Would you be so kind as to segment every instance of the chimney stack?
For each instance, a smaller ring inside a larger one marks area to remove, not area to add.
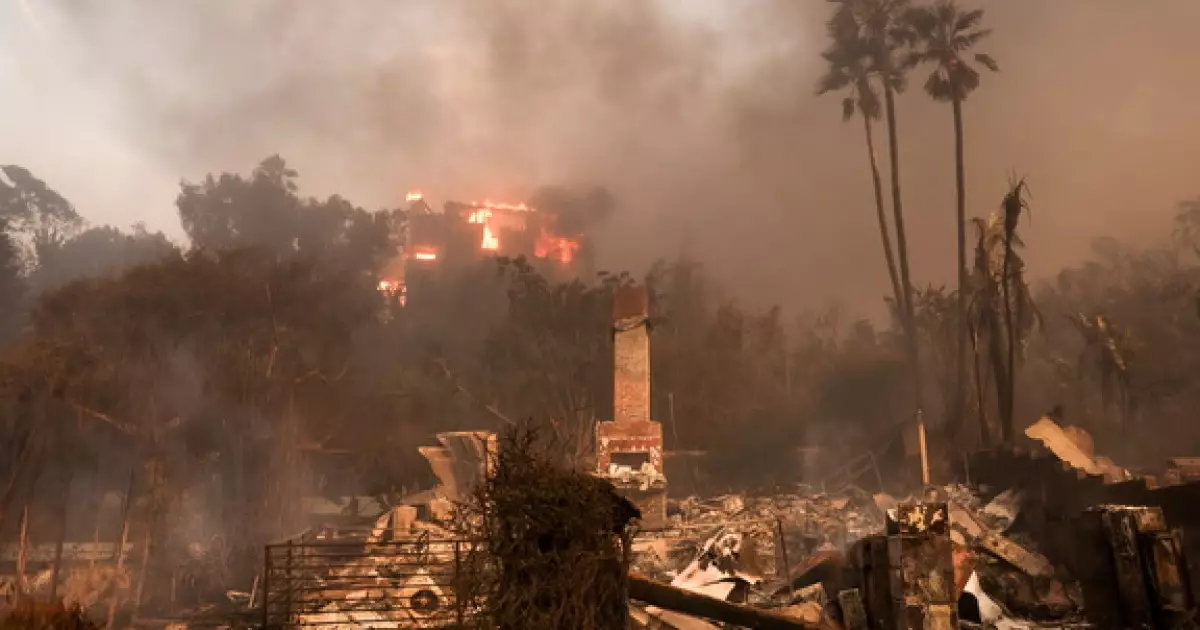
[[[650,421],[650,357],[649,332],[647,327],[648,303],[646,291],[641,287],[620,287],[613,296],[614,346],[614,410],[613,421],[620,425]]]
[[[645,530],[662,529],[666,524],[666,481],[663,471],[663,436],[661,424],[650,419],[650,351],[648,321],[648,298],[644,286],[631,286],[618,288],[613,295],[614,398],[613,420],[596,424],[597,474],[609,480],[621,493],[638,507],[642,514],[641,527]]]

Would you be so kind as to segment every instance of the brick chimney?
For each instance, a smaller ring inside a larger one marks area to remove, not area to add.
[[[650,356],[649,333],[646,323],[648,316],[648,304],[646,290],[641,287],[622,287],[616,291],[613,298],[614,346],[614,408],[613,421],[618,424],[633,424],[650,421]]]
[[[661,424],[650,419],[650,351],[648,321],[648,299],[644,286],[620,287],[613,295],[614,403],[612,421],[596,423],[597,474],[608,479],[642,511],[641,527],[647,530],[660,529],[666,525],[666,480],[663,474],[663,436]],[[645,464],[652,468],[651,475],[646,475]]]

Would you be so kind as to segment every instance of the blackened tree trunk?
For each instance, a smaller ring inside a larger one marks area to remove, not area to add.
[[[961,426],[965,421],[965,412],[967,369],[966,360],[968,341],[967,318],[967,289],[968,279],[967,266],[966,229],[965,172],[964,139],[961,99],[956,96],[952,102],[955,140],[956,176],[956,208],[958,288],[957,293],[957,323],[958,343],[955,361],[956,377],[952,411],[954,417],[950,419],[957,426]]]

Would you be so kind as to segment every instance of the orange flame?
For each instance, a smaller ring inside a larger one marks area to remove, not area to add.
[[[486,198],[483,202],[474,201],[470,203],[470,207],[485,209],[490,209],[525,212],[532,211],[525,203],[513,204],[494,202]]]
[[[543,229],[540,234],[535,244],[535,257],[552,259],[563,264],[570,264],[574,259],[580,244],[577,240],[564,237],[554,236]]]
[[[406,202],[412,202],[419,201],[423,200],[423,193],[419,191],[411,191],[406,194]]]
[[[483,224],[482,238],[480,248],[486,250],[499,250],[499,240],[493,233],[490,227],[487,223]]]
[[[414,250],[412,256],[415,260],[422,261],[436,261],[438,258],[438,253],[436,249],[427,246],[423,246]]]

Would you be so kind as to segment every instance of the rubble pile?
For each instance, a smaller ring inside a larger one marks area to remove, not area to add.
[[[666,480],[662,473],[649,461],[642,463],[640,467],[635,469],[631,466],[612,463],[607,470],[607,477],[614,482],[635,487],[644,492],[653,488],[665,486]]]
[[[946,505],[955,592],[970,594],[975,611],[969,621],[1032,628],[1040,621],[1069,621],[1079,619],[1082,603],[1079,587],[1063,568],[1052,565],[1025,536],[1015,530],[1024,497],[1020,491],[1007,490],[988,500],[967,486],[950,485],[931,489],[922,497],[896,498],[852,488],[838,494],[824,493],[802,486],[794,493],[771,496],[728,495],[706,499],[692,497],[670,504],[669,529],[642,534],[635,540],[633,569],[637,573],[707,597],[765,608],[781,608],[800,605],[841,608],[843,587],[852,586],[847,566],[855,563],[856,542],[897,532],[897,507],[928,502]]]
[[[453,591],[445,587],[453,582],[458,550],[449,532],[436,522],[414,520],[412,508],[400,506],[382,514],[365,537],[357,538],[340,533],[321,533],[298,540],[284,551],[285,558],[280,560],[276,551],[276,567],[269,575],[269,597],[274,605],[286,597],[285,615],[299,625],[338,628],[383,627],[423,627],[454,620]]]
[[[735,532],[751,542],[740,556],[740,561],[765,575],[778,575],[785,556],[789,563],[794,563],[815,551],[839,549],[865,536],[884,531],[884,516],[876,506],[871,494],[854,489],[839,495],[823,493],[807,486],[800,486],[795,493],[766,496],[728,495],[704,499],[694,496],[669,504],[668,529],[644,533],[635,542],[635,569],[644,575],[670,581],[702,550],[710,539],[722,532]],[[781,537],[785,544],[783,549],[778,548]]]
[[[711,629],[722,623],[738,627],[902,630],[906,628],[989,628],[1015,630],[1042,628],[1179,627],[1197,608],[1190,584],[1182,531],[1168,526],[1162,507],[1089,501],[1087,510],[1059,511],[1057,520],[1076,528],[1071,540],[1046,536],[1047,487],[1024,479],[1009,489],[955,484],[927,488],[918,495],[895,497],[847,486],[835,493],[799,485],[790,492],[763,496],[733,494],[666,501],[635,540],[629,582],[629,617],[632,627]],[[429,622],[448,595],[434,586],[454,582],[443,572],[454,565],[453,555],[431,543],[450,533],[418,516],[415,507],[400,507],[377,521],[364,557],[329,567],[320,575],[306,575],[305,589],[321,593],[319,602],[305,602],[306,621],[340,626],[393,624],[408,628]],[[1120,484],[1130,474],[1087,449],[1080,434],[1044,421],[1034,427],[1034,437],[1055,455],[1062,471]],[[659,490],[664,481],[654,465],[609,462],[601,475],[634,491]],[[406,561],[374,559],[377,544],[412,536],[425,537],[429,554],[411,574],[399,569]],[[1200,463],[1173,461],[1177,478],[1200,477]],[[641,505],[659,505],[643,496]]]

